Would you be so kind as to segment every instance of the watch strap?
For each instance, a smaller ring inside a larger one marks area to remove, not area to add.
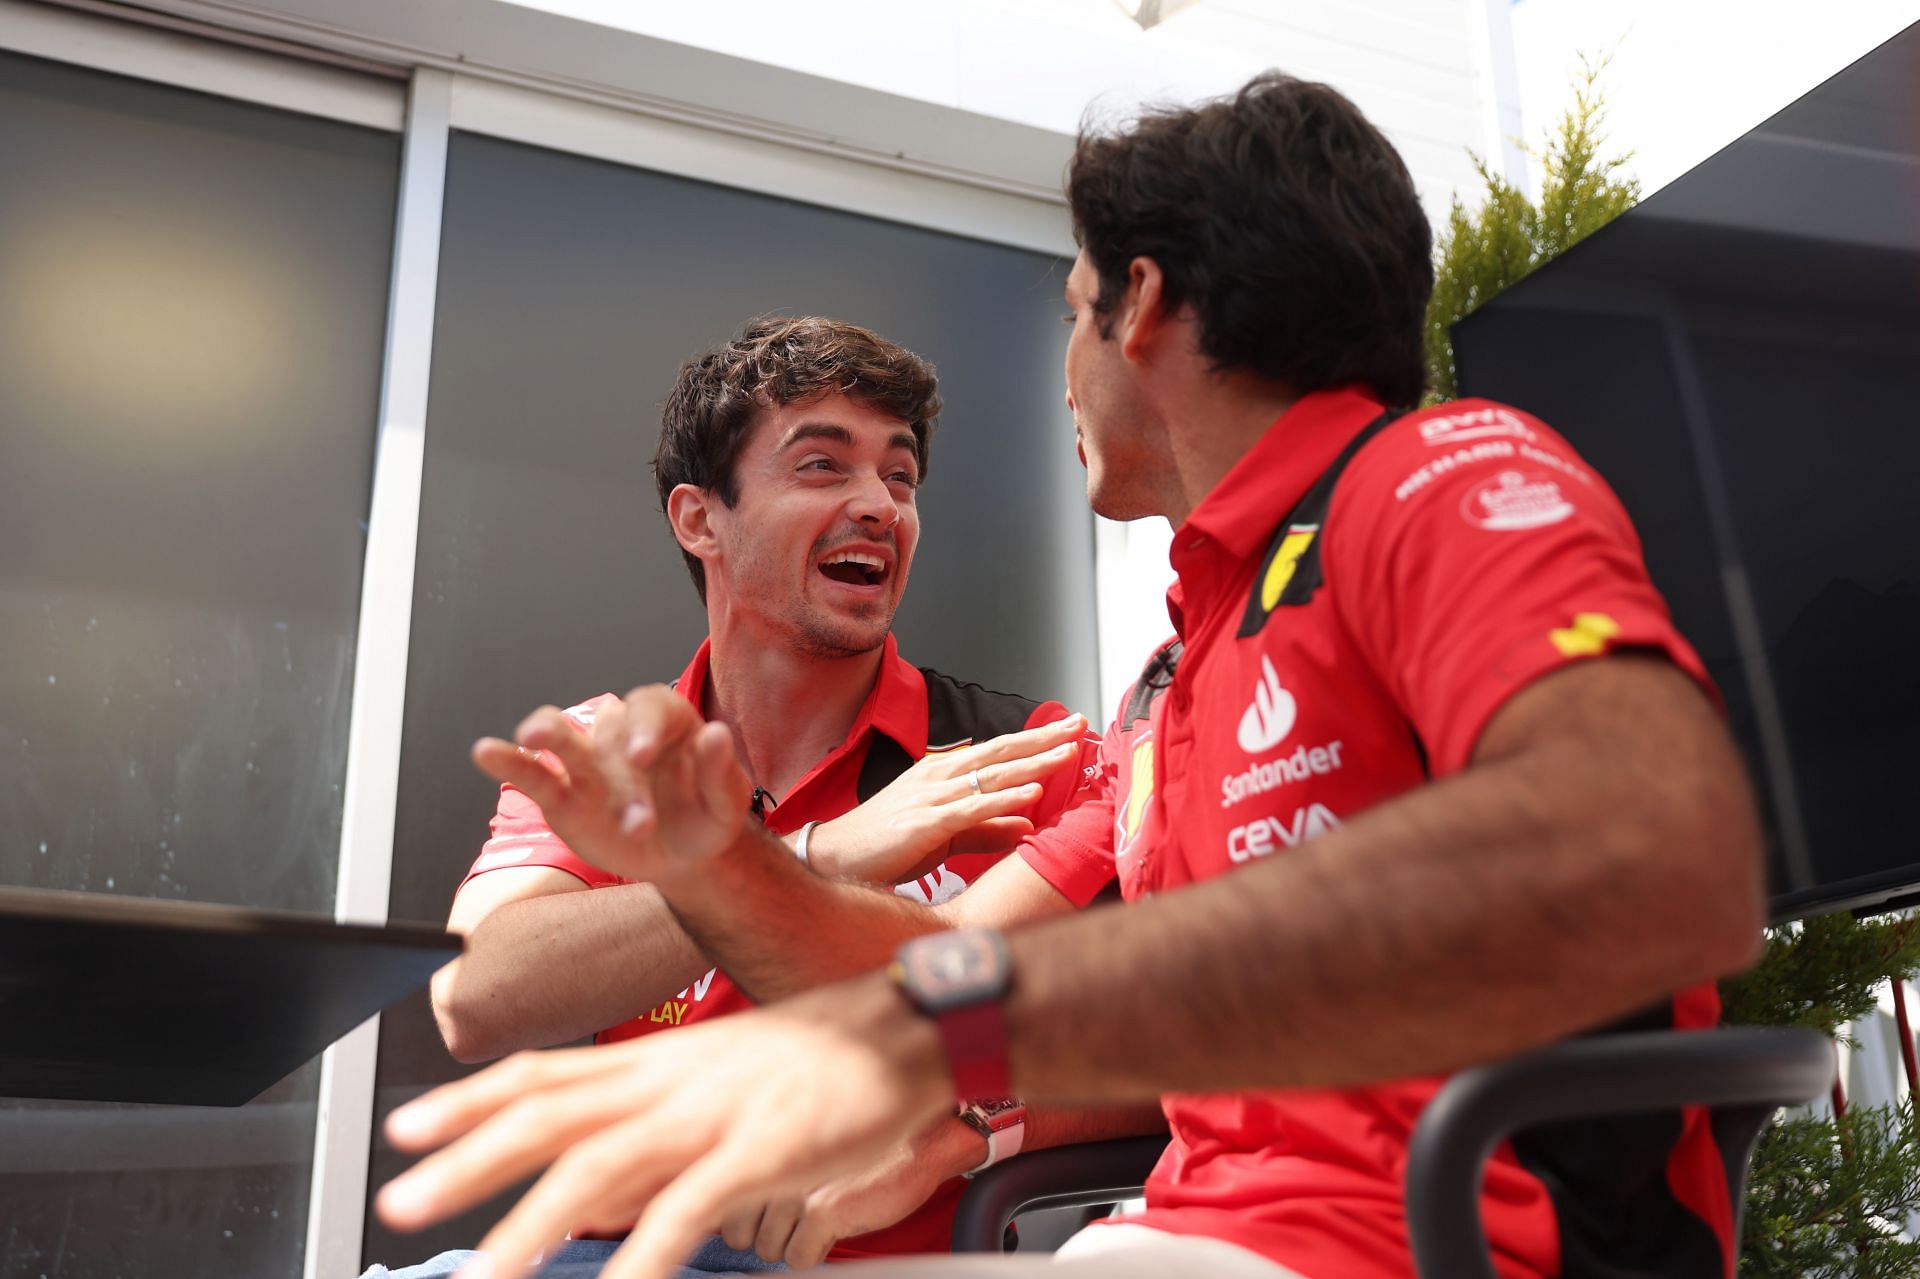
[[[912,939],[901,946],[889,971],[897,985],[914,1006],[933,1021],[940,1037],[959,1101],[1006,1098],[1012,1093],[1004,1000],[1011,980],[1010,958],[1004,938],[992,930],[966,929],[938,932]]]
[[[1019,1153],[1024,1145],[1027,1109],[1024,1104],[1014,1101],[990,1109],[976,1102],[961,1105],[957,1111],[957,1117],[981,1135],[987,1142],[987,1153],[979,1163],[962,1174],[968,1178]]]

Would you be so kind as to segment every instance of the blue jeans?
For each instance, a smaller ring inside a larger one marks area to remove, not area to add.
[[[787,1271],[784,1263],[768,1263],[752,1252],[736,1252],[717,1236],[706,1239],[677,1274],[676,1279],[714,1279],[718,1276],[732,1276]],[[617,1241],[589,1240],[569,1240],[559,1249],[546,1268],[539,1272],[541,1279],[594,1279],[619,1245]],[[376,1264],[360,1279],[449,1279],[465,1264],[479,1255],[474,1251],[462,1250],[441,1253],[424,1263],[394,1270]]]

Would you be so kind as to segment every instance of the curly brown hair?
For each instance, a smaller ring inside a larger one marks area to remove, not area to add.
[[[1100,280],[1094,308],[1105,337],[1135,257],[1148,257],[1160,267],[1170,307],[1192,306],[1202,351],[1218,369],[1243,369],[1279,382],[1295,393],[1358,382],[1389,404],[1417,404],[1424,384],[1423,322],[1433,280],[1430,227],[1402,157],[1351,102],[1331,87],[1269,71],[1230,96],[1188,108],[1152,110],[1124,131],[1084,126],[1069,168],[1067,191],[1076,239]]]
[[[912,432],[918,476],[924,480],[930,460],[930,441],[941,407],[935,368],[922,357],[859,326],[827,318],[762,315],[749,321],[738,338],[686,361],[662,410],[662,430],[652,464],[663,512],[674,487],[686,483],[715,493],[729,508],[739,500],[734,464],[760,410],[842,394],[905,421]],[[682,551],[702,601],[706,596],[704,568],[699,558]]]

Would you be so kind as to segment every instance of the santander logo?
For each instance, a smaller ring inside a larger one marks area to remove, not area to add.
[[[1262,655],[1262,678],[1256,686],[1253,700],[1244,713],[1239,725],[1237,741],[1241,748],[1250,754],[1260,754],[1272,749],[1285,739],[1294,725],[1297,713],[1295,697],[1283,687],[1270,659]]]

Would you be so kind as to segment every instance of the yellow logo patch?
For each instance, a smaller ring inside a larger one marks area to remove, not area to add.
[[[1549,640],[1562,655],[1572,657],[1598,655],[1606,651],[1609,642],[1620,634],[1621,628],[1615,620],[1603,613],[1576,613],[1570,628],[1551,630]]]
[[[1261,608],[1272,611],[1294,574],[1300,559],[1310,546],[1318,532],[1318,525],[1297,526],[1288,531],[1268,568],[1261,587]]]
[[[1138,834],[1143,813],[1154,789],[1154,743],[1150,738],[1136,746],[1132,752],[1127,803],[1121,821],[1122,843],[1128,843]]]

